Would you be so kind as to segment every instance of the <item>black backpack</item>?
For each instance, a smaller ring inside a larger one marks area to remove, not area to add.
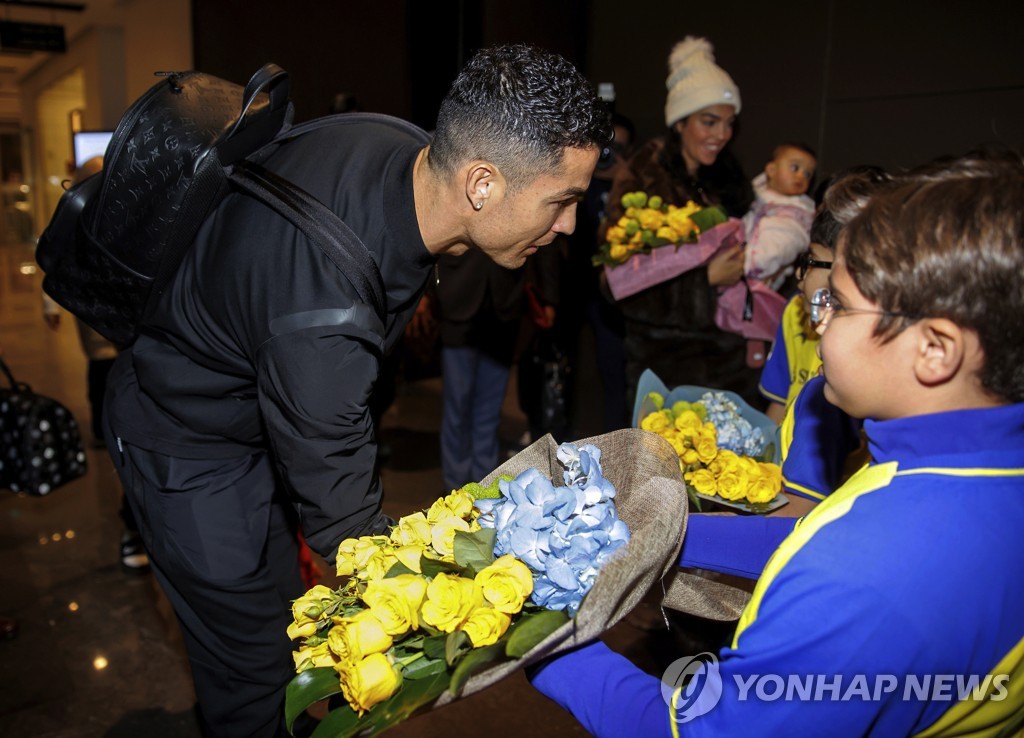
[[[243,87],[199,72],[170,73],[137,100],[121,118],[106,150],[103,171],[67,189],[37,245],[36,258],[45,273],[43,288],[53,299],[118,346],[129,346],[178,268],[206,216],[230,191],[240,191],[257,199],[289,220],[330,257],[353,285],[361,301],[370,306],[385,325],[385,296],[382,278],[366,246],[332,211],[300,188],[258,165],[260,151],[314,128],[372,117],[415,132],[426,140],[422,130],[397,119],[369,114],[337,115],[293,127],[287,74],[275,64],[266,64]]]

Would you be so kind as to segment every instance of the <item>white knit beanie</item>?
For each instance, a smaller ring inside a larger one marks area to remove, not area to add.
[[[733,106],[737,114],[742,110],[739,89],[728,74],[715,63],[712,44],[704,38],[688,36],[673,48],[668,60],[669,74],[666,83],[668,93],[665,109],[665,119],[667,127],[689,115],[712,105],[723,104]]]

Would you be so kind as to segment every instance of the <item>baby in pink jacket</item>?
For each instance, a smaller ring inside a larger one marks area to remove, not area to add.
[[[752,182],[756,196],[755,202],[743,219],[746,230],[745,275],[764,281],[768,286],[777,287],[785,276],[789,267],[809,246],[809,232],[814,213],[814,202],[806,194],[814,175],[817,157],[810,148],[798,143],[784,143],[774,149],[772,158],[761,173]]]

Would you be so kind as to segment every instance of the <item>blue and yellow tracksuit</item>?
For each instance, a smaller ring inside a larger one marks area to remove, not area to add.
[[[731,645],[720,653],[721,700],[707,713],[688,722],[677,722],[662,696],[660,683],[599,642],[555,659],[532,676],[534,686],[573,713],[588,731],[599,736],[898,736],[1011,735],[1024,721],[1024,403],[989,409],[967,410],[864,423],[873,461],[799,522],[766,564]],[[826,680],[819,698],[759,699],[751,686],[764,676]],[[979,699],[958,700],[958,684],[975,677],[983,685]],[[899,686],[890,691],[876,689],[880,678],[894,678]],[[927,678],[934,690],[918,691]]]

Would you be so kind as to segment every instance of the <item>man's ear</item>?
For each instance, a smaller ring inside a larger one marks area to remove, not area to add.
[[[946,383],[955,378],[964,369],[966,364],[975,362],[973,354],[981,350],[976,339],[972,341],[967,332],[954,322],[944,318],[927,318],[920,321],[916,326],[918,332],[917,351],[914,364],[915,373],[919,382],[926,386],[935,386]]]
[[[500,198],[504,190],[504,178],[497,166],[490,162],[483,160],[477,160],[468,165],[466,172],[465,185],[465,193],[468,204],[472,209],[480,211],[490,202],[496,202],[495,198]]]

